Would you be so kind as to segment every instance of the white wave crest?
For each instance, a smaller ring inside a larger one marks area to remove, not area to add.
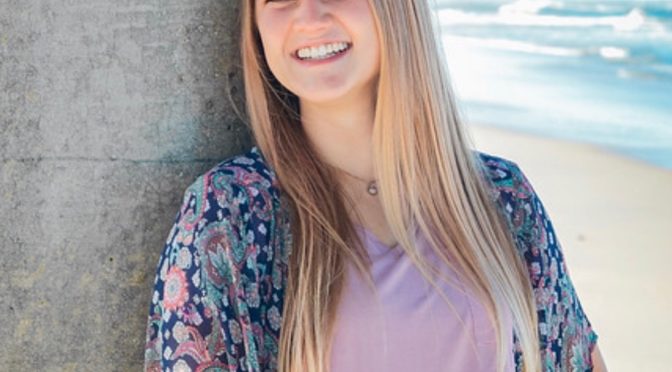
[[[604,46],[599,48],[599,53],[602,58],[610,60],[620,60],[625,59],[629,57],[629,52],[627,49],[616,47],[608,46]]]
[[[551,5],[555,4],[555,2],[548,0],[518,0],[508,4],[504,4],[499,7],[498,10],[500,14],[517,14],[515,13],[537,14],[541,10]]]
[[[564,57],[578,57],[587,54],[583,50],[576,48],[571,48],[551,46],[542,45],[526,42],[504,39],[491,38],[485,39],[471,37],[467,37],[451,35],[443,36],[443,41],[450,45],[461,44],[476,47],[527,53]]]
[[[605,46],[582,48],[561,47],[499,38],[486,38],[468,37],[452,35],[447,35],[442,38],[449,45],[456,45],[458,44],[473,47],[525,53],[543,55],[561,57],[571,57],[598,56],[606,60],[612,60],[617,61],[630,59],[630,52],[627,48],[611,46]]]
[[[445,26],[456,25],[497,25],[543,27],[589,27],[604,26],[611,27],[617,31],[636,31],[648,24],[655,31],[664,31],[659,29],[662,25],[648,20],[644,11],[638,8],[633,8],[628,14],[620,16],[586,17],[550,15],[535,14],[540,9],[542,4],[536,7],[519,5],[508,4],[500,7],[500,11],[495,14],[482,14],[472,13],[446,8],[437,10],[439,21]]]

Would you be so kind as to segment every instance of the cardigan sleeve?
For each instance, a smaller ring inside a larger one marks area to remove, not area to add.
[[[509,215],[518,245],[527,265],[536,302],[542,355],[542,365],[545,371],[592,371],[593,367],[591,353],[597,341],[598,337],[583,309],[570,277],[561,247],[548,214],[542,202],[525,175],[517,164],[509,161],[509,171],[510,181],[502,183],[511,189],[504,196],[504,206]]]
[[[199,371],[213,369],[226,371],[259,370],[255,364],[255,344],[248,337],[249,316],[246,299],[249,283],[239,270],[244,263],[247,247],[242,236],[246,230],[246,215],[241,211],[248,205],[244,188],[222,178],[222,174],[207,173],[197,179],[186,191],[181,205],[160,257],[156,273],[146,332],[145,357],[145,371]]]

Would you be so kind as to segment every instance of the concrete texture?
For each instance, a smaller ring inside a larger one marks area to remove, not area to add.
[[[242,111],[237,32],[237,1],[103,0],[0,0],[0,255],[0,371],[137,371],[142,369],[146,319],[156,265],[185,188],[199,174],[229,155],[247,150],[251,143],[250,134],[226,97],[230,91]]]

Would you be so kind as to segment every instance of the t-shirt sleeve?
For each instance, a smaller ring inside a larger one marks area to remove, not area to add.
[[[510,215],[518,244],[527,264],[535,297],[539,319],[539,329],[542,351],[542,364],[545,370],[589,371],[593,369],[591,355],[598,337],[583,309],[570,277],[560,244],[555,234],[553,226],[542,202],[529,181],[517,164],[510,162],[510,184],[512,197],[504,204]]]
[[[211,370],[239,371],[239,360],[244,356],[247,345],[242,338],[241,323],[246,318],[245,305],[240,296],[245,295],[235,262],[244,252],[244,245],[239,242],[239,235],[242,228],[242,218],[236,211],[244,193],[233,186],[228,187],[228,192],[214,193],[209,186],[210,176],[206,174],[193,183],[184,194],[183,201],[161,254],[156,272],[146,331],[145,358],[145,371],[182,371]]]

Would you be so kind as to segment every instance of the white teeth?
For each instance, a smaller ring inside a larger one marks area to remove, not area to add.
[[[334,54],[336,54],[348,48],[348,44],[344,42],[336,42],[338,43],[333,43],[322,45],[318,47],[311,47],[299,49],[297,52],[297,56],[301,59],[323,59],[329,57]]]

